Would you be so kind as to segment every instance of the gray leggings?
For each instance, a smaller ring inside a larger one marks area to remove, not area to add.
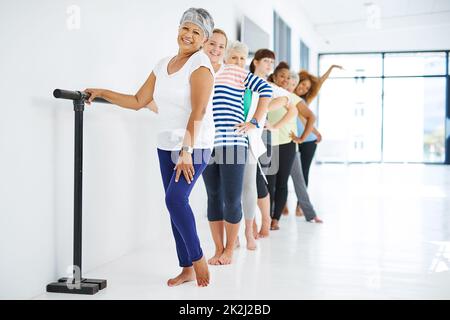
[[[300,153],[296,151],[294,162],[291,171],[291,176],[294,182],[294,186],[299,205],[303,211],[307,221],[311,221],[316,217],[316,213],[314,209],[312,204],[311,204],[303,174],[300,157]]]
[[[257,205],[257,201],[258,197],[256,180],[257,170],[257,163],[251,151],[249,151],[248,156],[248,161],[245,166],[243,182],[242,204],[244,216],[246,220],[251,220],[255,218],[256,212],[258,210]]]

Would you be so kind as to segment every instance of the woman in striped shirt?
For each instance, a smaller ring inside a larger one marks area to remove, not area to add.
[[[216,74],[213,101],[213,113],[216,132],[214,149],[210,164],[204,171],[203,176],[208,196],[208,218],[216,249],[215,255],[207,262],[214,265],[223,265],[232,263],[233,252],[239,229],[239,224],[242,218],[242,195],[244,170],[247,159],[248,139],[246,135],[247,131],[257,128],[267,113],[267,108],[272,96],[272,89],[266,81],[235,65],[229,65],[223,64]],[[251,121],[245,122],[243,102],[244,93],[246,88],[260,95],[257,109]],[[211,41],[208,41],[204,49],[211,59],[217,59],[212,54]],[[226,243],[224,243],[224,232],[226,236]]]

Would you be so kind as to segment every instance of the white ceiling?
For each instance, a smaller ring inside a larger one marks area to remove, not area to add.
[[[381,11],[381,20],[386,19],[431,16],[444,13],[450,13],[450,0],[298,0],[299,4],[303,7],[303,10],[315,27],[339,24],[361,22],[367,20],[367,4],[371,3],[378,6]]]
[[[372,51],[415,50],[441,49],[450,47],[450,0],[296,0],[298,8],[313,26],[316,36],[318,49],[322,52]],[[373,5],[371,11],[369,5]]]

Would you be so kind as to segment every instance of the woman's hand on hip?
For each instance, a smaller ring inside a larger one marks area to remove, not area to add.
[[[305,139],[303,139],[300,137],[296,136],[294,132],[292,130],[289,135],[289,136],[292,140],[294,143],[299,144],[303,143]]]
[[[317,131],[316,138],[317,136],[316,143],[317,144],[319,144],[322,140],[322,135],[318,132]]]
[[[245,122],[238,124],[235,127],[237,135],[238,134],[243,135],[247,133],[249,131],[256,128],[257,127],[253,124],[249,122]]]
[[[194,179],[195,172],[192,159],[192,155],[189,153],[185,151],[181,151],[178,161],[177,165],[175,166],[174,170],[176,170],[175,182],[178,182],[181,175],[182,174],[183,174],[188,184],[190,184]]]

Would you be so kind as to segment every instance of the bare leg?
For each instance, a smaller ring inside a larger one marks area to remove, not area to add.
[[[196,278],[195,272],[193,267],[185,267],[180,274],[176,277],[168,280],[167,282],[168,286],[172,287],[180,285],[187,282],[194,281]]]
[[[224,265],[231,264],[232,262],[233,255],[233,251],[235,247],[236,240],[238,236],[239,228],[240,224],[239,223],[235,224],[230,224],[232,223],[225,222],[226,239],[226,245],[223,253],[219,259],[220,264]]]
[[[270,196],[269,194],[264,198],[258,199],[258,206],[260,209],[262,217],[262,223],[261,228],[259,233],[259,237],[264,238],[269,236],[270,224],[271,224],[270,209]]]
[[[283,209],[282,214],[284,215],[288,215],[289,213],[288,207],[287,204],[286,204]]]
[[[297,217],[301,217],[305,215],[304,214],[302,209],[297,203],[296,211],[296,215]]]
[[[214,222],[209,222],[211,232],[213,240],[215,244],[215,254],[212,258],[208,260],[208,264],[213,265],[219,265],[219,259],[222,254],[223,254],[224,248],[224,222],[222,221],[212,221]]]
[[[201,259],[195,262],[193,262],[193,267],[195,272],[195,276],[197,280],[197,283],[199,287],[204,287],[208,286],[210,280],[210,276],[207,263],[206,264],[206,260],[203,256]]]
[[[252,227],[253,231],[253,235],[255,239],[258,239],[259,237],[258,229],[255,217],[253,220],[253,225]]]
[[[248,220],[246,218],[245,223],[245,235],[247,242],[247,249],[250,250],[255,250],[257,247],[253,232],[253,227],[254,219]]]

